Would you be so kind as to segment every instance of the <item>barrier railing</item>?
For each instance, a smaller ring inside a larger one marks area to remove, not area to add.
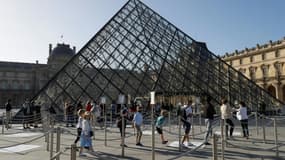
[[[252,130],[256,130],[256,135],[258,136],[260,134],[258,130],[262,129],[262,134],[260,138],[265,143],[269,145],[271,144],[270,141],[274,141],[274,145],[269,149],[275,152],[275,156],[279,158],[279,148],[284,145],[279,142],[278,133],[278,126],[277,122],[280,121],[285,120],[285,118],[281,117],[277,117],[273,118],[264,116],[257,113],[253,113],[249,115],[251,124],[255,123],[251,129]],[[71,131],[67,133],[73,133],[74,131],[67,129],[69,128],[57,129],[59,128],[54,126],[57,124],[60,125],[61,123],[65,123],[66,121],[57,118],[51,115],[47,115],[43,117],[36,119],[38,120],[46,121],[46,119],[49,119],[47,124],[48,130],[44,135],[46,143],[46,148],[50,153],[50,159],[60,159],[60,155],[65,152],[60,149],[61,138],[60,133],[63,131]],[[176,116],[172,116],[172,114],[169,114],[168,119],[168,126],[168,131],[169,133],[178,135],[179,145],[179,152],[183,151],[182,150],[181,146],[181,125],[180,118]],[[201,116],[197,115],[197,116],[191,119],[193,127],[192,135],[198,136],[205,133],[202,128],[203,125]],[[225,159],[224,155],[228,151],[224,150],[228,147],[233,146],[240,147],[224,139],[224,124],[221,120],[221,142],[220,140],[221,148],[221,159]],[[102,140],[107,146],[107,142],[114,139],[108,139],[107,135],[108,129],[107,131],[107,126],[111,127],[112,123],[107,122],[112,120],[106,118],[106,114],[104,114],[104,130],[102,130],[104,133],[103,139],[97,138],[94,140]],[[214,134],[213,141],[212,151],[212,155],[213,159],[217,159],[218,155],[218,146],[219,142],[216,134]],[[2,133],[4,133],[5,120],[5,116],[3,113],[2,120]],[[54,131],[56,131],[56,147],[54,147]],[[274,127],[274,130],[270,130],[273,132],[268,133],[267,127]],[[125,149],[123,144],[122,147],[122,156],[125,156]],[[127,136],[123,138],[129,138],[134,134],[127,132]],[[152,128],[152,123],[148,126],[146,125],[144,129],[148,129]],[[75,155],[76,160],[76,145],[75,147],[75,153],[72,152],[71,157]],[[194,135],[193,133],[194,127],[196,132]],[[198,128],[200,128],[200,132],[197,133]],[[176,129],[176,133],[173,132],[173,129]],[[192,150],[186,153],[192,153]],[[182,156],[186,154],[178,154]],[[124,142],[122,139],[122,145]],[[119,138],[113,138],[116,139],[121,139]],[[273,135],[275,137],[272,139]]]

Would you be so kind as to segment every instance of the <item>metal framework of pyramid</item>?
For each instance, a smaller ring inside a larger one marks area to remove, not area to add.
[[[33,100],[51,105],[54,107],[62,108],[64,101],[68,100],[75,103],[79,100],[85,100],[90,99],[97,100],[104,95],[107,99],[107,104],[117,100],[119,94],[130,95],[133,97],[148,96],[150,91],[156,91],[157,94],[164,95],[207,95],[212,97],[217,103],[223,97],[228,97],[232,105],[236,101],[242,100],[254,109],[262,102],[266,104],[268,108],[276,107],[280,102],[242,74],[227,64],[208,50],[205,44],[196,41],[144,4],[138,0],[129,0],[103,27],[39,92],[35,96]]]

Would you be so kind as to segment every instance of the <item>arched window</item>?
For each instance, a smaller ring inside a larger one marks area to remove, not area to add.
[[[274,86],[272,85],[271,84],[268,88],[268,92],[273,96],[276,97],[276,90]]]

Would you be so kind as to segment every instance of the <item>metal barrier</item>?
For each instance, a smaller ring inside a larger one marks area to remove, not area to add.
[[[224,160],[225,145],[224,129],[224,120],[221,120],[221,156],[222,160]]]
[[[274,131],[275,139],[276,153],[276,157],[278,158],[279,157],[279,153],[278,142],[278,135],[277,131],[276,118],[273,119],[274,123]]]
[[[122,134],[121,139],[122,137],[121,141],[122,153],[122,157],[126,156],[125,155],[125,119],[124,115],[120,115],[122,116]]]
[[[76,144],[71,144],[71,160],[76,160]]]
[[[218,155],[217,140],[217,136],[215,133],[213,136],[212,142],[213,146],[212,151],[212,160],[218,160]]]
[[[4,134],[4,129],[5,127],[4,128],[5,122],[5,117],[4,119],[5,115],[3,112],[2,121],[2,134]]]

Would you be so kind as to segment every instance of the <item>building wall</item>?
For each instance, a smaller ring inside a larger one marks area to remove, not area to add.
[[[229,54],[227,52],[222,58],[229,64],[233,66],[233,67],[241,72],[250,79],[256,82],[260,86],[269,91],[272,95],[281,100],[285,103],[285,36],[284,39],[273,42],[269,40],[269,43],[262,45],[257,44],[256,46],[250,49],[246,48],[245,50],[238,51],[237,49],[234,53]]]
[[[70,46],[63,43],[64,44],[58,44],[54,49],[50,43],[49,48],[49,55],[47,64],[30,63],[8,62],[0,61],[0,107],[4,107],[4,106],[8,99],[12,99],[12,105],[18,107],[22,105],[26,99],[31,99],[48,81],[64,64],[66,64],[75,53],[75,47],[73,47],[73,51]]]
[[[0,62],[0,106],[4,106],[5,102],[6,104],[7,99],[11,99],[12,100],[12,104],[13,106],[17,106],[21,105],[24,101],[25,99],[30,98],[47,82],[49,78],[50,78],[48,72],[49,74],[48,66],[45,64],[20,63],[10,62]]]

